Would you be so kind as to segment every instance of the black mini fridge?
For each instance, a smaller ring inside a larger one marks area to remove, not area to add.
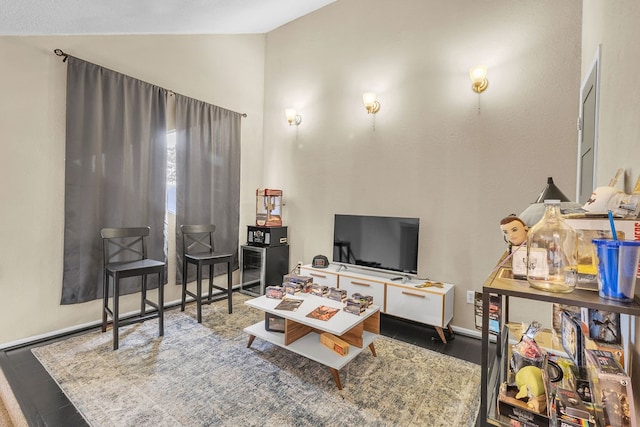
[[[283,276],[288,273],[289,261],[289,246],[287,245],[261,247],[249,245],[242,245],[241,249],[240,292],[251,295],[256,296],[264,295],[267,286],[282,286]]]

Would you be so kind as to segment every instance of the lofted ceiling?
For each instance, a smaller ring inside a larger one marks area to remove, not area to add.
[[[336,1],[337,0],[0,0],[0,35],[49,35],[116,34],[259,34],[265,33]]]

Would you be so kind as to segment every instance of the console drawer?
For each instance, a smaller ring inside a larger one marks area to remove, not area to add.
[[[384,313],[385,309],[385,283],[382,281],[378,281],[370,279],[366,279],[355,276],[349,276],[344,274],[340,274],[339,279],[339,288],[347,291],[347,295],[350,299],[353,293],[357,293],[373,296],[373,304],[379,306]]]
[[[386,313],[395,316],[443,328],[447,327],[453,316],[453,287],[446,284],[444,289],[424,289],[387,283]]]
[[[313,282],[320,285],[325,285],[329,287],[338,287],[338,274],[327,270],[315,269],[302,266],[299,273],[303,276],[309,276],[313,278]]]

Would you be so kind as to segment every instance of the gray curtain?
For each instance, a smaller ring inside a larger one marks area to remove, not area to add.
[[[67,76],[65,203],[64,262],[62,304],[80,303],[102,297],[102,242],[98,231],[103,227],[151,226],[151,232],[148,241],[148,254],[151,259],[165,260],[164,234],[166,175],[166,90],[79,59],[69,56]],[[139,292],[139,281],[132,278],[122,281],[121,294]],[[157,278],[150,278],[149,287],[157,286]]]
[[[181,224],[216,224],[214,236],[216,251],[234,253],[233,270],[238,268],[239,202],[240,190],[240,142],[241,114],[177,94],[176,95],[176,252],[178,257],[177,272],[177,283],[182,283],[182,236],[179,228]],[[226,272],[224,265],[217,265],[215,275]],[[195,279],[195,267],[189,270],[188,282]]]

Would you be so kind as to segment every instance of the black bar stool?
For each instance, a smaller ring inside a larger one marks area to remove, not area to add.
[[[150,227],[115,228],[102,228],[100,232],[103,242],[103,263],[104,267],[103,284],[103,299],[102,332],[106,332],[108,317],[111,316],[113,325],[113,350],[119,349],[118,330],[120,326],[157,317],[159,322],[159,336],[163,336],[164,330],[163,316],[164,312],[164,273],[165,263],[147,258],[147,245],[146,240],[150,231]],[[121,320],[119,314],[120,279],[141,276],[142,281],[140,314],[135,317]],[[151,274],[158,274],[158,299],[157,303],[147,299],[147,276]],[[113,310],[108,307],[110,276],[113,280]],[[156,309],[157,313],[146,313],[147,304]]]
[[[180,225],[183,238],[182,258],[183,256],[182,294],[181,310],[185,311],[186,297],[188,295],[194,298],[197,304],[197,320],[200,324],[202,320],[202,315],[201,310],[202,304],[209,304],[214,301],[213,288],[227,292],[228,308],[228,313],[232,314],[232,278],[231,263],[233,259],[233,253],[215,252],[213,233],[215,232],[216,226],[211,224],[197,224],[195,225]],[[215,264],[227,263],[227,288],[215,285],[213,282],[214,270]],[[194,264],[197,269],[197,288],[195,294],[187,289],[188,264]],[[202,272],[203,266],[209,266],[209,292],[206,298],[202,298]],[[216,297],[221,294],[215,294]]]

